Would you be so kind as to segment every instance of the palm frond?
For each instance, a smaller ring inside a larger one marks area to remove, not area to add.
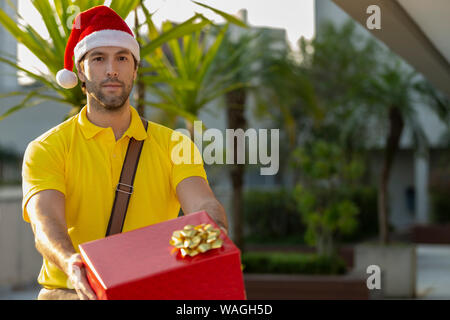
[[[217,14],[223,17],[227,22],[232,23],[243,28],[248,28],[248,26],[243,22],[237,18],[229,14],[217,9],[207,5],[201,3],[196,1],[191,1],[194,3],[198,5],[206,8],[211,10]]]

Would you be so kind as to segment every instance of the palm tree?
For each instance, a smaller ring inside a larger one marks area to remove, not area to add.
[[[380,241],[383,245],[389,243],[388,222],[388,184],[395,156],[399,149],[400,139],[405,127],[410,128],[414,137],[415,147],[420,153],[426,150],[428,145],[427,137],[418,119],[416,105],[418,101],[414,96],[418,94],[423,102],[427,102],[422,105],[428,108],[430,112],[435,113],[443,120],[448,119],[450,112],[450,103],[424,79],[415,72],[403,64],[394,55],[387,55],[388,59],[384,59],[385,62],[381,71],[376,78],[373,79],[371,88],[373,96],[377,98],[376,104],[383,106],[385,108],[379,108],[378,121],[387,121],[389,125],[385,142],[383,162],[379,180],[378,197],[378,213],[379,219]]]
[[[254,62],[261,62],[261,52],[259,47],[260,41],[260,34],[252,35],[248,30],[238,29],[242,33],[237,40],[232,40],[231,33],[227,32],[224,37],[222,45],[215,60],[214,73],[222,74],[226,74],[225,82],[232,84],[237,83],[243,85],[230,91],[225,94],[225,99],[227,123],[227,129],[241,129],[246,130],[247,122],[245,114],[248,90],[256,89],[251,83],[261,71],[255,68]],[[233,154],[234,156],[233,163],[229,172],[232,186],[232,209],[233,233],[234,241],[239,248],[244,251],[243,230],[243,192],[245,169],[245,164],[239,164],[237,163],[238,151],[237,137],[235,137]]]
[[[377,56],[381,49],[373,39],[367,38],[357,33],[355,23],[350,21],[339,28],[330,23],[324,24],[317,36],[309,41],[302,39],[299,43],[303,70],[312,83],[319,103],[322,109],[318,114],[322,120],[315,133],[327,140],[335,140],[346,146],[347,152],[356,149],[364,149],[366,144],[365,125],[363,111],[370,109],[363,107],[368,105],[370,97],[367,92],[370,85],[370,80],[378,69],[378,61]],[[309,129],[314,131],[314,127],[309,124]]]
[[[284,182],[285,171],[288,169],[294,149],[303,141],[309,131],[316,126],[323,120],[325,113],[323,103],[319,98],[313,77],[309,73],[310,66],[304,60],[300,63],[293,52],[288,48],[284,50],[264,50],[263,64],[258,87],[254,94],[256,100],[258,113],[262,118],[267,116],[273,120],[275,128],[280,128],[280,140],[287,143],[280,143],[280,153],[285,156],[280,156],[280,168],[276,178],[280,184]],[[295,170],[294,175],[294,183],[299,179],[299,170]],[[267,39],[262,42],[271,43]]]
[[[145,97],[145,84],[142,80],[142,73],[138,73],[136,81],[136,86],[134,99],[136,102],[136,108],[138,112],[141,117],[145,117],[145,106],[142,102]],[[136,39],[140,46],[142,46],[141,25],[139,21],[138,6],[134,10],[134,17],[135,15],[134,24],[134,32]],[[140,70],[143,66],[143,64],[141,60],[139,67]],[[144,1],[140,0],[140,6],[142,7]]]
[[[191,20],[200,19],[204,28],[195,30],[178,38],[174,37],[161,47],[145,57],[148,67],[143,69],[142,81],[147,85],[147,89],[156,99],[143,101],[145,104],[164,110],[172,116],[173,126],[175,119],[179,116],[185,119],[186,126],[193,137],[193,121],[197,119],[200,110],[212,101],[222,96],[228,92],[243,85],[239,83],[230,83],[227,79],[227,72],[220,74],[213,72],[213,63],[229,26],[228,23],[222,27],[215,26],[201,14],[196,14]],[[149,29],[150,43],[152,43],[152,37],[161,37],[150,19],[147,19]],[[170,34],[175,27],[172,23],[167,22],[162,25],[163,32]],[[233,22],[245,27],[239,20],[228,18]],[[215,30],[219,31],[214,35]]]

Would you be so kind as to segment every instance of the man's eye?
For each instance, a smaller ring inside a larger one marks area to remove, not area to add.
[[[123,56],[119,57],[119,60],[122,61],[126,61],[129,59],[127,57]]]
[[[102,61],[103,59],[103,57],[97,57],[92,60],[96,61]]]

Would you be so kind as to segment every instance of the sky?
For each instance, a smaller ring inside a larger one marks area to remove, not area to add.
[[[231,14],[236,14],[240,9],[247,8],[248,22],[251,26],[262,26],[286,29],[288,40],[292,48],[296,49],[296,43],[301,36],[311,39],[314,34],[314,0],[198,0],[200,2]],[[210,10],[197,5],[188,0],[146,0],[146,4],[151,12],[156,12],[153,16],[154,22],[159,27],[163,21],[168,20],[175,22],[180,22],[188,19],[193,16],[196,12],[204,14],[206,17],[219,23],[224,21],[221,17]],[[48,38],[48,34],[40,16],[33,7],[30,0],[18,0],[19,11],[25,21],[37,30],[44,38]],[[46,69],[43,63],[23,46],[19,44],[18,49],[18,57],[21,65],[27,68],[31,67],[46,73]],[[129,25],[133,25],[134,18],[131,14],[127,20]],[[22,83],[26,83],[28,79],[22,78],[18,81]],[[107,0],[105,4],[111,2]]]

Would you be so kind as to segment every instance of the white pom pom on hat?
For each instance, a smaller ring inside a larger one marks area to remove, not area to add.
[[[62,87],[66,89],[70,89],[75,87],[77,85],[78,81],[77,75],[73,72],[66,69],[61,69],[56,75],[56,80],[58,84]]]
[[[62,87],[66,89],[74,88],[78,82],[77,75],[72,71],[74,67],[74,59],[76,63],[89,51],[95,48],[105,46],[113,46],[125,48],[131,52],[138,62],[140,61],[140,53],[139,45],[134,36],[131,30],[124,20],[113,10],[105,6],[96,6],[77,15],[73,23],[72,29],[65,49],[64,64],[64,68],[56,73],[56,82]]]

